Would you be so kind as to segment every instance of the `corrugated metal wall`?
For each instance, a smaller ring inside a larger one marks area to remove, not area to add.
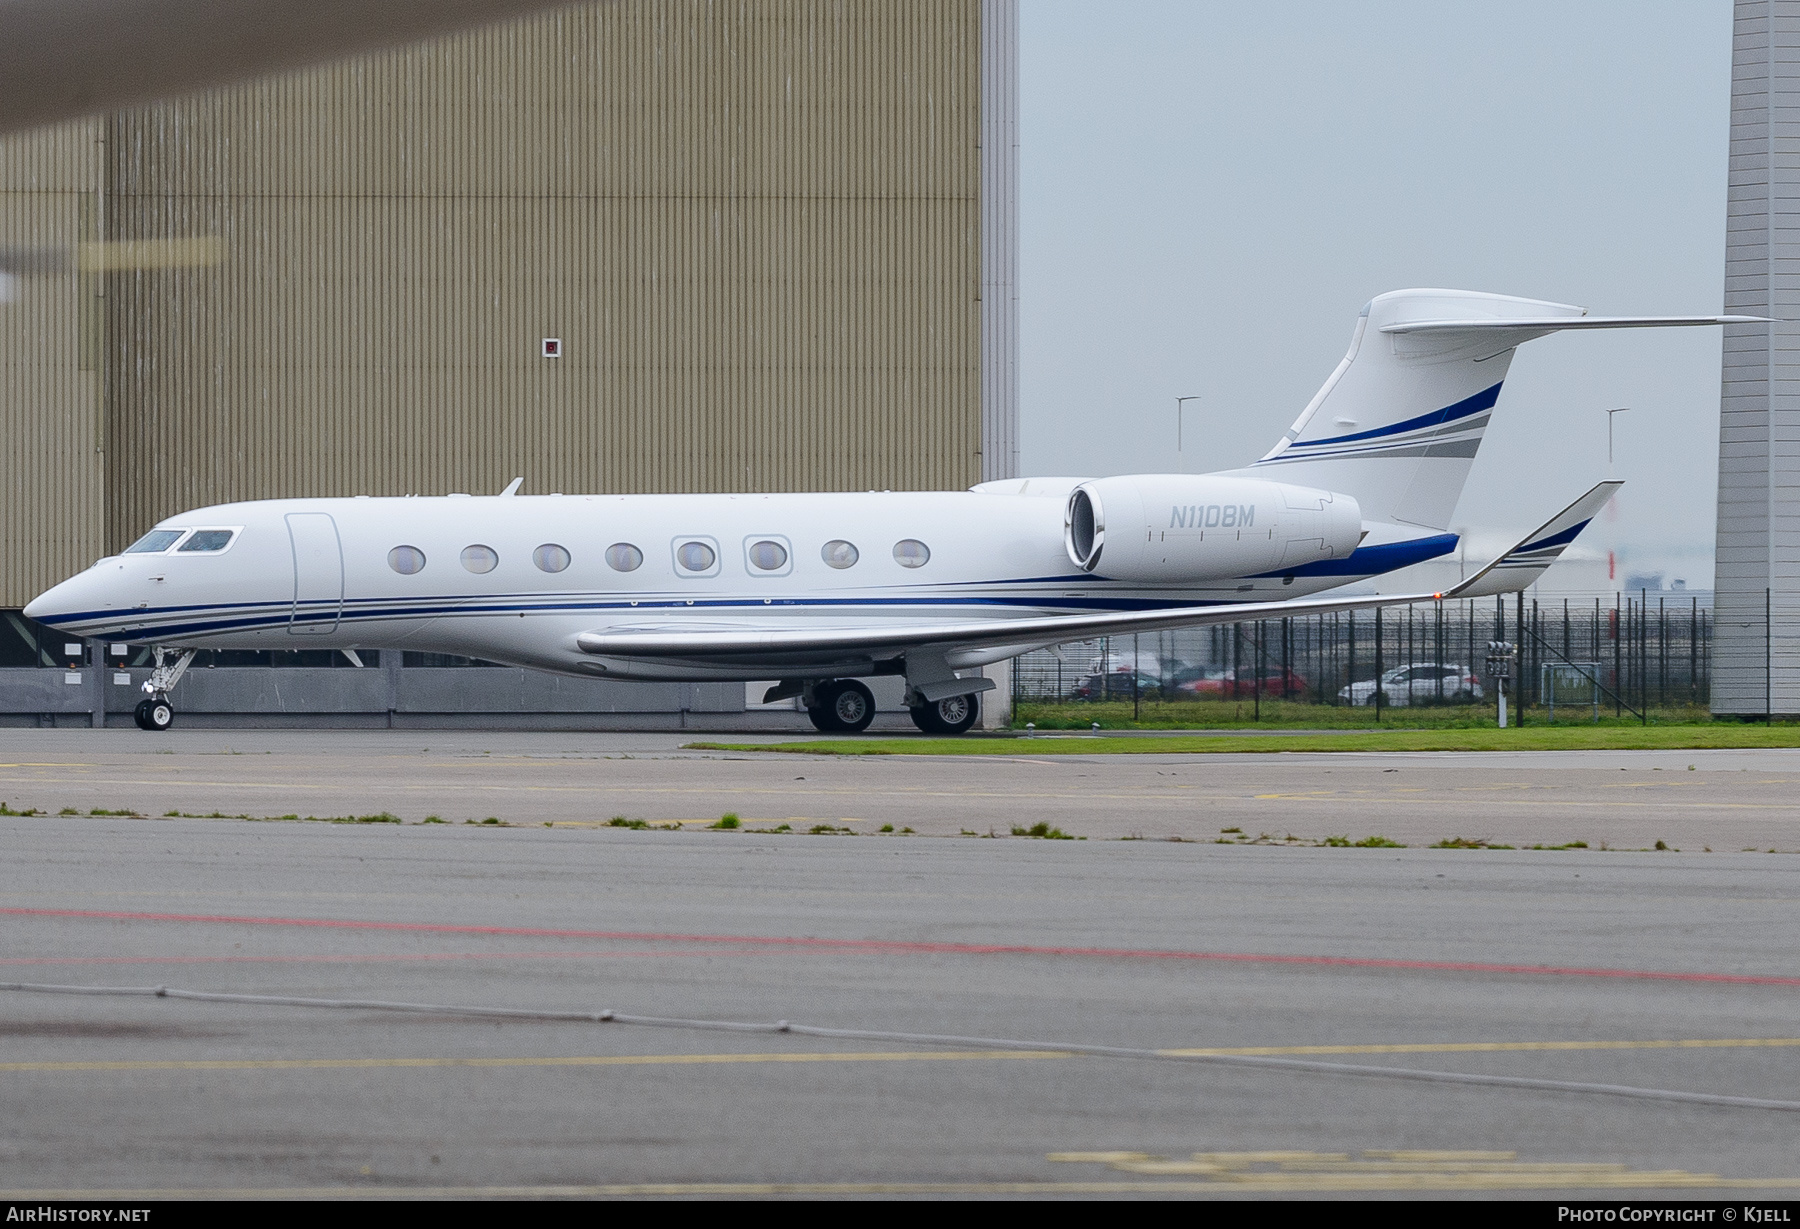
[[[0,138],[0,248],[29,249],[43,267],[38,275],[18,278],[16,299],[0,305],[0,435],[5,441],[0,473],[0,604],[19,605],[49,584],[87,566],[102,553],[102,468],[97,435],[100,419],[97,278],[75,274],[74,248],[97,227],[97,124],[84,123]]]
[[[118,115],[105,124],[106,230],[111,239],[221,235],[227,260],[213,268],[108,275],[107,544],[116,549],[157,519],[189,506],[253,497],[492,491],[522,473],[528,492],[956,488],[981,478],[980,0],[629,0],[568,10],[439,43]],[[32,566],[2,600],[13,605],[59,574]],[[564,358],[539,357],[543,337],[561,338]]]
[[[1018,366],[1019,362],[1019,17],[1018,0],[982,0],[981,53],[982,126],[981,187],[982,316],[981,321],[982,382],[982,480],[1020,477],[1019,400]]]
[[[1776,318],[1777,324],[1726,326],[1723,356],[1712,704],[1715,713],[1800,713],[1800,324],[1800,237],[1800,147],[1792,120],[1773,121],[1800,106],[1800,0],[1737,0],[1735,12],[1725,311]]]

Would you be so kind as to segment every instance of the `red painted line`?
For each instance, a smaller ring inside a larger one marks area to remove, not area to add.
[[[482,952],[393,954],[362,954],[167,956],[47,956],[0,958],[0,966],[28,965],[151,964],[259,963],[347,963],[503,959],[528,960],[533,959],[711,957],[721,955],[715,950],[686,952],[653,950],[646,951]]]
[[[575,938],[630,942],[700,943],[726,945],[923,954],[1087,956],[1120,959],[1152,959],[1551,976],[1640,979],[1711,983],[1800,986],[1800,977],[1440,961],[1091,947],[817,938],[813,937],[713,935],[349,920],[109,911],[0,908],[0,915],[185,923],[283,926],[311,928],[505,936]]]

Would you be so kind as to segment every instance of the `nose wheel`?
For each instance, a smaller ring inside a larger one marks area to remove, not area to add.
[[[152,646],[155,665],[150,677],[142,686],[148,697],[137,705],[134,711],[134,720],[140,729],[151,731],[167,730],[172,724],[174,712],[167,695],[195,658],[196,649],[168,650],[161,646]]]
[[[166,698],[150,698],[139,702],[134,711],[134,719],[139,728],[148,731],[162,731],[171,727],[174,714],[172,706]]]
[[[846,732],[851,733],[864,731],[872,723],[876,709],[874,697],[868,688],[856,680],[837,680],[817,685],[812,690],[813,701],[806,710],[817,731],[831,733]]]

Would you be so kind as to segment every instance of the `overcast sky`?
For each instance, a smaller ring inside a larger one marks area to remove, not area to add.
[[[1580,304],[1607,315],[1722,311],[1731,20],[1730,0],[1517,0],[1496,4],[1364,0],[1358,4],[1022,0],[1022,408],[1024,472],[1084,474],[1233,467],[1258,457],[1282,434],[1344,354],[1359,307],[1378,292],[1414,286],[1460,287]],[[1521,347],[1453,526],[1477,532],[1526,531],[1606,474],[1606,407],[1632,406],[1618,421],[1616,474],[1627,481],[1614,526],[1624,566],[1711,586],[1719,390],[1718,331],[1693,329],[1552,336]],[[1185,464],[1175,458],[1175,396],[1202,394],[1188,409]]]

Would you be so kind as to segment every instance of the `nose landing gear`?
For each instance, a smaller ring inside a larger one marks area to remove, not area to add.
[[[138,704],[134,711],[134,720],[139,728],[148,731],[166,731],[172,724],[174,712],[168,693],[186,670],[197,652],[192,649],[179,650],[173,661],[167,660],[169,651],[159,646],[152,649],[155,665],[149,678],[142,686],[149,697]]]
[[[173,722],[173,708],[166,698],[150,698],[139,702],[134,711],[134,720],[139,728],[148,731],[159,731],[168,729]]]

